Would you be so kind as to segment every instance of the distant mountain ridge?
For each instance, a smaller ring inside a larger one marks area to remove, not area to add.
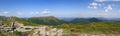
[[[53,16],[49,16],[37,17],[24,18],[20,18],[13,16],[12,18],[16,19],[14,20],[24,24],[25,25],[35,25],[33,24],[37,25],[36,24],[49,25],[58,25],[66,23],[79,24],[87,24],[93,22],[102,22],[113,21],[111,22],[115,21],[114,22],[118,21],[119,23],[120,20],[109,20],[102,18],[74,18],[66,19],[68,18],[63,19],[59,19]],[[0,21],[4,21],[8,24],[11,24],[9,23],[13,21],[9,19],[12,17],[10,17],[0,16]],[[66,22],[66,20],[67,20],[67,21]]]

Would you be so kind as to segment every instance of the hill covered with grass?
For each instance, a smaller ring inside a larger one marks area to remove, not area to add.
[[[96,33],[100,34],[98,33],[109,34],[120,34],[120,22],[91,22],[93,23],[83,24],[63,24],[56,27],[61,28],[67,29],[69,32],[84,33],[94,33],[98,34]]]
[[[6,24],[8,26],[12,26],[10,25],[14,22],[17,22],[22,24],[26,26],[38,26],[43,25],[55,27],[59,29],[60,27],[60,29],[64,29],[64,33],[68,33],[67,35],[65,34],[65,36],[75,35],[78,34],[76,35],[81,35],[81,33],[94,34],[107,34],[105,35],[111,34],[115,34],[113,35],[118,34],[120,34],[120,23],[117,19],[117,21],[105,20],[105,19],[91,18],[76,18],[70,21],[64,21],[57,18],[53,16],[38,17],[33,17],[27,18],[25,19],[13,16],[10,17],[0,16],[0,20],[1,22],[0,23],[2,24]],[[5,35],[4,32],[3,34],[1,30],[0,33],[1,35]],[[17,32],[14,34],[19,34],[19,32]],[[9,33],[7,33],[5,34],[9,34]],[[13,33],[10,33],[10,35],[11,34]],[[20,34],[22,34],[21,32]]]
[[[28,22],[37,23],[37,24],[50,25],[59,25],[65,22],[61,20],[60,20],[57,18],[53,16],[47,16],[43,17],[32,17],[27,19]]]
[[[0,19],[1,23],[0,21],[1,24],[6,24],[10,26],[13,22],[18,22],[26,26],[39,26],[41,24],[39,24],[28,22],[25,20],[24,19],[13,16],[9,17],[1,16]]]

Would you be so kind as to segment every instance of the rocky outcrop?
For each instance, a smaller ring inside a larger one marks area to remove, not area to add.
[[[43,26],[38,29],[35,29],[33,35],[31,36],[39,36],[40,33],[40,36],[62,36],[63,30],[64,29],[51,28],[53,29],[45,30],[49,27],[47,26]]]

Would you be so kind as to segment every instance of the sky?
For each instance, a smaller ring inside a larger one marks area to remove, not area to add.
[[[120,0],[0,0],[0,15],[3,16],[10,16],[25,17],[36,17],[45,16],[49,16],[64,17],[100,17],[115,18],[120,18]]]

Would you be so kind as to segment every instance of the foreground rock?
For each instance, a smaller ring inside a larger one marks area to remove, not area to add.
[[[54,28],[50,29],[49,28],[48,26],[43,26],[37,29],[34,29],[33,33],[34,32],[32,35],[33,36],[62,36],[63,30],[64,29],[58,29]]]

